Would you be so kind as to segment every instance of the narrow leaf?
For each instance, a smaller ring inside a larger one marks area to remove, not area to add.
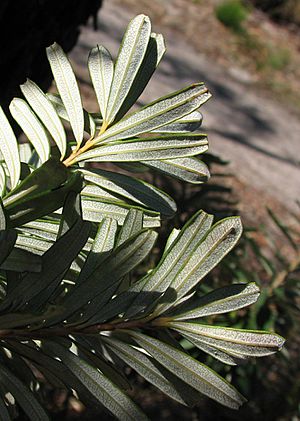
[[[201,342],[229,354],[233,353],[233,355],[250,357],[260,357],[272,354],[276,352],[282,348],[285,340],[279,335],[263,331],[254,331],[237,329],[206,325],[198,323],[182,322],[176,322],[167,322],[167,326],[186,336]]]
[[[114,119],[128,93],[146,53],[147,48],[151,32],[151,26],[150,19],[144,15],[138,15],[129,23],[120,48],[117,59],[108,102],[107,113],[107,123],[110,124]]]
[[[153,169],[162,173],[176,178],[183,181],[191,183],[196,184],[202,183],[208,180],[210,176],[209,170],[206,164],[197,158],[190,157],[186,158],[179,158],[162,160],[146,161],[141,162],[151,169]]]
[[[12,115],[17,122],[20,126],[35,149],[42,163],[48,160],[50,156],[50,146],[48,137],[46,132],[43,126],[33,112],[27,103],[23,100],[19,98],[14,98],[11,103],[9,108]]]
[[[133,402],[113,383],[96,369],[91,366],[87,363],[62,346],[54,342],[48,345],[48,348],[52,350],[72,372],[83,384],[95,398],[101,402],[105,407],[119,419],[123,421],[146,420],[148,419]]]
[[[175,92],[165,97],[159,99],[144,107],[138,111],[130,114],[126,117],[106,130],[102,135],[98,137],[97,143],[101,143],[105,140],[110,142],[122,139],[131,138],[140,134],[153,130],[170,123],[196,110],[212,96],[203,83],[192,85],[180,91]]]
[[[177,120],[170,124],[163,126],[158,129],[152,130],[152,133],[157,133],[155,132],[162,133],[176,133],[193,132],[198,129],[201,125],[203,117],[201,113],[197,111],[195,111]]]
[[[125,219],[128,212],[133,206],[129,205],[124,202],[116,203],[106,203],[102,200],[97,201],[95,200],[86,200],[83,196],[82,200],[83,218],[90,221],[97,222],[101,222],[104,217],[110,217],[116,220],[119,225],[123,225]],[[160,227],[160,218],[158,213],[152,212],[141,209],[145,211],[144,220],[144,228]]]
[[[0,263],[2,264],[7,258],[11,252],[15,244],[17,238],[17,234],[15,230],[9,229],[11,230],[1,230],[0,233]]]
[[[61,98],[58,94],[54,94],[48,93],[46,95],[49,99],[53,105],[57,113],[61,119],[70,122],[70,119],[67,112],[63,102]],[[83,108],[84,122],[84,131],[90,135],[90,137],[94,137],[96,130],[96,124],[91,114],[89,113],[84,109]]]
[[[177,301],[179,300],[191,291],[207,273],[209,273],[220,261],[235,245],[241,236],[242,230],[241,222],[239,217],[230,217],[217,222],[209,231],[200,243],[199,242],[192,254],[186,255],[186,261],[179,271],[175,274],[169,285],[171,289],[176,291]],[[163,303],[156,310],[158,313],[173,306],[175,303]]]
[[[170,373],[165,372],[164,367],[160,366],[151,356],[127,344],[123,340],[122,342],[114,338],[105,337],[103,340],[127,365],[131,367],[140,375],[170,397],[180,403],[186,405],[192,405],[199,401],[200,397],[198,392],[194,389],[190,388],[187,384],[182,382]]]
[[[1,364],[0,369],[1,376],[6,386],[20,405],[24,411],[32,421],[49,421],[50,419],[40,404],[35,397],[23,383],[10,371]]]
[[[95,299],[99,296],[102,306],[102,296],[105,291],[112,288],[111,295],[105,300],[109,300],[113,294],[113,288],[117,289],[120,279],[127,274],[140,263],[141,263],[151,250],[157,237],[155,232],[148,230],[144,230],[131,238],[113,251],[104,261],[100,260],[100,264],[89,277],[85,282],[75,287],[65,301],[68,315],[79,309],[93,299],[94,303],[92,308],[90,304],[88,311],[92,313],[95,309],[95,313],[101,308],[99,302]]]
[[[101,114],[106,121],[107,113],[107,105],[113,77],[114,71],[114,64],[111,56],[109,52],[105,47],[101,46],[97,46],[91,50],[88,60],[88,66],[90,75],[96,95],[97,99],[100,109]]]
[[[58,116],[52,103],[39,87],[35,83],[30,80],[27,80],[26,83],[20,86],[22,92],[25,97],[34,111],[43,123],[51,135],[53,139],[57,145],[61,153],[61,159],[63,159],[65,155],[66,151],[66,135],[63,126],[59,117]]]
[[[166,216],[172,216],[176,211],[176,204],[171,197],[164,192],[153,186],[141,180],[121,174],[116,173],[99,169],[94,169],[90,170],[81,170],[84,176],[85,180],[98,186],[107,191],[112,193],[118,197],[128,199],[140,205],[145,206]]]
[[[40,272],[41,270],[42,262],[40,256],[39,256],[17,247],[14,247],[11,252],[7,257],[5,261],[1,265],[1,269],[14,271],[17,272],[28,272],[26,271],[35,272]]]
[[[144,285],[141,292],[131,306],[127,316],[129,317],[145,309],[149,306],[153,306],[154,303],[149,292],[154,292],[160,294],[166,291],[172,282],[172,279],[182,272],[182,268],[185,266],[188,256],[193,255],[197,247],[210,228],[213,220],[212,216],[200,211],[192,217],[190,221],[188,221],[170,247],[168,253],[164,254],[161,260],[155,269],[153,269],[149,275],[147,275],[141,283]]]
[[[56,43],[54,43],[46,49],[47,55],[59,93],[67,112],[77,145],[78,148],[83,140],[84,120],[82,104],[78,85],[70,63],[62,48]]]
[[[7,408],[7,406],[1,396],[0,398],[0,409],[1,417],[2,421],[11,421],[11,418]]]
[[[100,264],[110,253],[114,247],[117,230],[117,222],[110,218],[104,218],[99,225],[98,230],[91,248],[84,265],[81,271],[76,283],[78,284],[85,281],[94,271]]]
[[[156,69],[160,62],[166,50],[163,37],[161,34],[151,33],[151,34],[147,48],[144,58],[135,77],[135,79],[133,80],[126,98],[123,99],[123,102],[116,116],[114,122],[119,121],[136,102],[147,85],[152,75]]]
[[[175,308],[171,318],[178,320],[185,320],[208,316],[216,314],[221,314],[240,309],[253,303],[258,299],[260,292],[258,286],[254,283],[247,284],[235,284],[217,289],[208,294],[190,300],[182,305]]]
[[[138,139],[112,143],[108,145],[96,147],[79,155],[73,162],[79,162],[83,161],[88,162],[102,162],[143,161],[162,159],[168,159],[198,155],[204,152],[208,149],[208,144],[206,136],[201,134],[183,134],[185,135],[178,134],[174,135],[155,138]]]
[[[232,409],[238,409],[246,400],[237,392],[235,388],[228,383],[215,372],[183,352],[161,341],[137,332],[128,331],[138,344],[151,354],[157,361],[186,383],[205,395]]]
[[[3,166],[0,162],[0,197],[3,197],[5,195],[6,189],[6,174]]]
[[[14,189],[19,181],[21,169],[18,147],[17,140],[5,114],[0,105],[0,150],[3,156],[6,163],[11,182],[12,189]]]
[[[138,233],[138,232],[142,230],[143,226],[143,213],[139,210],[131,208],[126,217],[123,225],[118,236],[116,245],[119,246],[125,242],[127,240]]]

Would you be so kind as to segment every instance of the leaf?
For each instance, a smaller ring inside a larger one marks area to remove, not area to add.
[[[76,336],[76,344],[78,349],[80,353],[77,355],[81,358],[85,358],[87,362],[97,368],[119,388],[125,391],[131,389],[131,386],[125,376],[122,372],[119,367],[115,366],[110,362],[105,359],[101,353],[101,342],[94,337],[92,341],[91,338],[82,337]],[[91,353],[91,349],[93,350]]]
[[[49,99],[53,105],[56,111],[60,118],[66,121],[70,122],[70,119],[68,115],[65,107],[62,101],[62,100],[58,94],[54,94],[48,93],[46,95]],[[84,131],[90,135],[90,137],[94,137],[96,130],[96,125],[94,119],[91,114],[86,111],[87,110],[83,109],[84,121]]]
[[[2,421],[11,421],[11,418],[8,411],[7,406],[1,396],[0,398],[0,409],[1,417]]]
[[[39,273],[27,273],[22,279],[17,288],[12,291],[1,305],[1,307],[12,307],[16,311],[26,304],[26,308],[34,310],[46,303],[61,281],[65,273],[87,240],[90,230],[90,224],[79,219],[68,232],[58,239],[54,245],[42,256],[42,271]]]
[[[176,291],[176,301],[178,301],[193,289],[205,275],[211,271],[235,245],[241,236],[242,230],[242,225],[239,217],[229,217],[218,222],[207,232],[205,236],[194,249],[192,254],[186,255],[186,261],[179,271],[173,275],[169,287]],[[162,303],[157,307],[156,312],[164,311],[174,305],[174,303]]]
[[[52,103],[39,87],[35,83],[28,79],[25,84],[20,86],[22,92],[25,97],[34,111],[43,123],[51,135],[58,147],[61,153],[61,159],[65,157],[67,143],[66,142],[66,136],[65,131]]]
[[[34,221],[31,221],[26,224],[22,227],[22,232],[25,233],[27,232],[37,237],[48,240],[53,241],[56,239],[59,227],[59,221],[55,220],[48,218],[50,219],[42,219]]]
[[[0,233],[0,263],[2,264],[7,258],[11,252],[15,244],[17,238],[17,234],[15,230],[9,229],[11,230],[1,230]]]
[[[6,189],[6,174],[4,168],[2,164],[0,164],[0,197],[3,197],[5,195]]]
[[[18,183],[20,176],[21,168],[17,140],[5,114],[0,105],[0,150],[3,156],[6,163],[11,182],[12,189],[14,189]]]
[[[3,203],[0,197],[0,233],[1,235],[1,231],[5,230],[6,228],[6,217],[4,208]]]
[[[175,92],[167,96],[162,97],[139,110],[125,117],[117,123],[113,125],[97,138],[97,143],[108,142],[135,137],[140,134],[148,132],[170,123],[194,111],[207,101],[211,96],[204,84],[201,83],[192,85],[180,91]]]
[[[147,418],[133,402],[108,378],[106,377],[97,370],[87,363],[79,358],[71,352],[67,350],[62,346],[53,342],[48,344],[48,348],[50,348],[54,354],[58,356],[71,371],[83,384],[95,398],[101,402],[110,412],[122,421],[147,420]]]
[[[104,261],[100,260],[99,265],[84,283],[76,286],[65,300],[65,304],[67,311],[67,315],[70,315],[93,299],[94,305],[90,304],[87,311],[93,313],[99,311],[104,304],[110,299],[113,294],[113,290],[117,288],[120,280],[139,264],[148,255],[152,248],[157,237],[155,232],[148,230],[143,230],[125,242],[111,253]],[[110,291],[108,298],[103,295],[105,291]]]
[[[194,389],[190,388],[186,383],[180,382],[180,380],[171,374],[165,371],[164,367],[158,364],[155,359],[140,350],[138,350],[134,347],[127,344],[123,341],[120,341],[115,338],[104,337],[103,340],[126,364],[132,368],[141,376],[158,388],[167,395],[178,402],[185,405],[193,405],[200,401],[200,394]]]
[[[208,144],[206,136],[201,134],[185,134],[183,135],[177,134],[170,136],[163,136],[156,138],[137,139],[112,143],[94,148],[79,155],[74,160],[74,162],[79,162],[83,161],[88,162],[106,162],[139,161],[143,161],[161,159],[170,159],[178,157],[184,157],[196,155],[205,152],[208,148]]]
[[[197,158],[193,157],[188,157],[186,158],[180,158],[161,160],[154,160],[142,161],[142,165],[143,164],[150,168],[183,181],[191,183],[196,184],[202,183],[208,180],[210,176],[209,170],[206,164]]]
[[[190,300],[172,311],[172,319],[178,320],[186,320],[196,318],[204,317],[217,314],[221,314],[240,309],[253,303],[258,299],[260,292],[258,287],[254,282],[246,284],[235,284],[223,287],[201,296]]]
[[[116,203],[105,203],[103,199],[98,201],[94,200],[87,200],[83,196],[82,200],[83,218],[90,221],[97,222],[101,222],[104,217],[111,217],[117,221],[119,225],[123,225],[125,219],[128,212],[133,206],[129,205],[124,202]],[[144,227],[152,228],[153,227],[160,227],[160,221],[159,214],[154,212],[148,211],[141,209],[145,211],[144,220]]]
[[[245,398],[237,392],[237,390],[216,373],[203,364],[202,364],[185,353],[161,341],[137,332],[127,331],[133,337],[136,342],[148,352],[161,364],[172,373],[191,386],[203,394],[232,409],[237,409],[245,402]]]
[[[64,205],[67,194],[71,191],[80,192],[82,185],[82,180],[81,176],[78,172],[74,173],[70,172],[67,181],[60,187],[37,195],[17,202],[7,208],[7,213],[9,217],[9,225],[12,227],[20,226],[34,220],[45,216],[55,211]]]
[[[126,217],[123,225],[120,231],[119,235],[117,239],[116,245],[119,246],[143,229],[143,212],[139,210],[133,208],[131,209],[130,209]]]
[[[152,130],[152,133],[176,133],[193,132],[198,129],[201,125],[203,117],[201,113],[197,111],[195,111],[177,120],[170,124],[163,126],[158,129]]]
[[[130,21],[130,22],[124,35],[115,66],[114,76],[112,82],[108,101],[106,117],[106,123],[109,124],[113,121],[129,91],[132,84],[145,56],[151,32],[151,26],[150,19],[144,15],[139,15]]]
[[[42,163],[46,162],[50,156],[50,146],[48,137],[46,132],[43,126],[33,112],[27,103],[23,100],[19,98],[14,98],[11,102],[9,108],[12,115],[17,122],[20,126],[35,149]]]
[[[39,256],[17,247],[14,247],[6,259],[1,265],[1,269],[5,270],[9,270],[17,272],[24,272],[28,271],[33,272],[40,272],[42,263],[40,256]]]
[[[56,43],[54,43],[46,49],[47,55],[59,93],[68,115],[69,119],[77,144],[78,149],[83,139],[84,122],[83,109],[78,85],[70,63],[62,48]]]
[[[153,298],[149,292],[160,294],[164,293],[171,284],[175,276],[181,273],[186,264],[187,257],[194,254],[198,244],[200,243],[210,228],[213,220],[212,216],[200,211],[193,216],[185,225],[170,247],[169,252],[163,255],[159,263],[140,283],[144,285],[140,293],[126,314],[127,318],[135,314],[139,313],[144,310],[149,306],[153,307]],[[139,285],[133,288],[134,291]]]
[[[44,254],[51,246],[52,245],[52,241],[46,240],[39,238],[36,237],[32,235],[24,235],[24,233],[19,233],[18,236],[16,244],[20,249],[27,250],[35,254],[40,255]]]
[[[60,162],[52,158],[51,158],[40,167],[34,171],[28,176],[11,192],[2,200],[6,208],[12,207],[14,203],[18,203],[23,200],[27,200],[36,196],[37,195],[46,191],[55,189],[65,182],[70,174],[65,166]]]
[[[100,264],[110,253],[114,247],[117,230],[117,224],[115,220],[110,218],[104,218],[99,225],[98,230],[89,253],[82,269],[77,280],[77,284],[84,282],[94,271]]]
[[[12,372],[7,369],[1,364],[0,366],[0,370],[2,381],[4,381],[5,385],[12,394],[24,411],[32,421],[49,421],[50,419],[40,404],[32,393],[28,389]]]
[[[284,343],[284,339],[278,335],[263,331],[254,331],[220,327],[216,326],[211,326],[198,323],[184,322],[172,322],[172,321],[165,324],[169,327],[175,330],[188,338],[197,346],[197,343],[203,343],[211,347],[238,358],[242,359],[246,357],[260,357],[272,354],[276,352],[282,348]]]
[[[163,37],[161,34],[151,33],[151,34],[147,48],[144,58],[134,79],[131,84],[129,91],[120,108],[115,118],[115,122],[120,120],[135,103],[142,93],[147,85],[152,75],[156,69],[160,62],[165,52],[165,46]]]
[[[145,206],[166,216],[172,216],[176,211],[176,204],[171,197],[164,192],[142,180],[137,179],[121,174],[99,169],[93,169],[91,170],[81,170],[84,176],[85,180],[98,186],[113,194],[134,202],[142,206]]]
[[[33,151],[32,153],[32,148],[30,144],[31,143],[23,143],[18,145],[19,147],[19,151],[20,159],[21,163],[29,163],[32,157]],[[22,179],[23,181],[23,178]]]
[[[105,47],[101,46],[97,46],[91,50],[89,55],[88,62],[88,66],[90,75],[100,109],[101,114],[106,121],[107,113],[107,105],[112,82],[114,73],[114,64],[111,56],[109,52]]]

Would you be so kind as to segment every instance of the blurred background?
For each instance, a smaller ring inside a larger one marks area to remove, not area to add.
[[[219,219],[226,216],[240,214],[245,228],[243,236],[238,246],[201,285],[200,292],[207,292],[214,288],[236,282],[256,282],[263,288],[258,304],[218,319],[219,323],[240,328],[273,330],[287,338],[286,346],[280,354],[248,363],[236,368],[229,368],[202,354],[187,343],[182,343],[192,354],[230,380],[250,401],[238,412],[230,411],[204,398],[197,408],[187,409],[169,400],[130,370],[125,369],[132,383],[130,394],[153,420],[294,420],[300,419],[300,195],[300,0],[103,0],[50,1],[44,0],[31,0],[24,3],[1,0],[0,9],[1,33],[0,40],[1,61],[0,96],[1,104],[6,108],[13,96],[19,96],[18,85],[29,77],[45,89],[50,88],[51,78],[43,49],[56,40],[68,52],[79,82],[85,108],[93,112],[98,110],[86,65],[89,50],[97,44],[104,44],[115,58],[121,38],[129,20],[138,13],[150,15],[154,31],[165,35],[167,53],[153,79],[139,100],[138,107],[163,95],[195,82],[204,81],[214,96],[201,110],[204,116],[203,131],[208,133],[210,148],[204,159],[211,169],[211,180],[203,186],[191,186],[149,173],[142,175],[168,192],[178,202],[178,217],[163,224],[161,239],[156,248],[152,264],[159,256],[166,237],[172,226],[181,226],[188,217],[201,208],[213,214]],[[85,408],[81,402],[70,399],[67,394],[45,385],[45,391],[49,396],[49,407],[55,420],[79,420],[113,419],[96,408]]]

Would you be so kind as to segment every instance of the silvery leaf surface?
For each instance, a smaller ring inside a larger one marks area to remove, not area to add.
[[[112,82],[114,74],[114,64],[111,56],[108,50],[101,45],[92,49],[89,55],[88,62],[88,66],[90,75],[100,109],[101,114],[104,120],[106,120],[107,109],[107,105],[109,97]]]
[[[97,143],[110,142],[123,139],[131,138],[137,136],[142,133],[146,133],[179,119],[196,110],[209,99],[211,95],[206,87],[203,83],[198,83],[190,86],[180,91],[174,92],[167,96],[160,98],[139,110],[130,114],[115,124],[110,127],[102,134],[97,139]]]
[[[66,136],[64,128],[58,115],[52,103],[49,99],[43,92],[35,83],[28,79],[25,84],[21,85],[20,87],[23,94],[33,110],[48,130],[59,149],[61,154],[61,159],[63,159],[65,155],[66,151]]]
[[[157,138],[133,139],[134,140],[118,141],[96,147],[86,152],[82,153],[75,158],[73,162],[119,162],[142,161],[162,159],[168,159],[198,155],[204,152],[208,149],[208,144],[206,136],[202,134],[175,134],[177,135],[163,136]]]
[[[46,162],[50,156],[50,145],[47,133],[44,127],[38,119],[32,110],[27,103],[23,100],[19,98],[14,98],[11,103],[9,108],[12,115],[17,122],[20,126],[35,149],[42,163]]]
[[[0,106],[0,150],[4,159],[6,163],[11,182],[12,189],[15,188],[18,183],[20,176],[21,171],[21,167],[18,148],[18,144],[16,138],[7,118],[4,113]]]
[[[113,121],[129,91],[146,53],[151,33],[151,26],[150,19],[144,15],[138,15],[130,22],[124,35],[119,51],[115,67],[114,75],[111,86],[108,101],[106,119],[107,124],[111,124]]]
[[[219,402],[220,403],[233,409],[237,409],[245,402],[245,398],[232,386],[216,373],[203,364],[194,359],[187,354],[163,342],[135,331],[128,331],[135,341],[155,358],[162,365],[185,382],[203,394]]]
[[[200,184],[208,180],[210,176],[209,170],[206,164],[197,158],[193,157],[184,157],[182,158],[169,159],[159,160],[155,160],[141,161],[142,164],[150,168],[166,175],[171,176],[180,180],[191,183],[196,184]]]
[[[56,43],[54,43],[46,49],[47,55],[59,93],[68,115],[69,119],[78,147],[79,147],[83,139],[84,121],[82,102],[77,82],[70,63],[62,48]]]

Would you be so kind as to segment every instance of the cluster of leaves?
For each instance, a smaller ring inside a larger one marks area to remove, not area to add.
[[[201,125],[201,115],[197,110],[210,96],[204,84],[196,84],[156,101],[136,112],[125,115],[142,92],[163,55],[164,47],[162,36],[151,33],[150,19],[141,14],[131,21],[126,32],[115,65],[107,49],[101,46],[91,50],[88,65],[101,112],[93,115],[83,109],[77,84],[69,61],[57,43],[48,48],[47,52],[59,95],[46,95],[30,80],[21,87],[26,101],[15,97],[10,106],[11,113],[31,142],[19,145],[4,113],[0,111],[1,161],[0,256],[1,295],[0,310],[0,408],[3,421],[15,418],[20,408],[33,420],[49,419],[42,405],[41,382],[46,381],[56,387],[66,388],[85,401],[99,402],[121,420],[146,419],[139,409],[123,391],[129,387],[119,362],[126,363],[151,383],[179,402],[190,405],[197,404],[202,393],[231,408],[237,408],[246,400],[231,385],[207,366],[192,358],[180,345],[178,338],[184,337],[200,349],[227,364],[234,365],[251,357],[269,355],[282,347],[283,339],[277,334],[212,326],[202,318],[239,309],[256,301],[260,292],[254,283],[241,283],[219,289],[199,297],[194,294],[198,284],[236,244],[242,232],[241,220],[234,216],[213,224],[213,217],[202,211],[197,212],[182,228],[171,232],[159,263],[144,276],[132,282],[132,272],[151,252],[157,237],[153,228],[159,226],[161,217],[171,217],[176,209],[175,202],[165,193],[153,186],[130,176],[89,166],[89,162],[113,162],[122,168],[138,170],[150,168],[192,183],[202,183],[208,176],[208,168],[197,156],[208,148],[205,134],[192,132]],[[67,141],[63,121],[68,121],[75,140]]]

